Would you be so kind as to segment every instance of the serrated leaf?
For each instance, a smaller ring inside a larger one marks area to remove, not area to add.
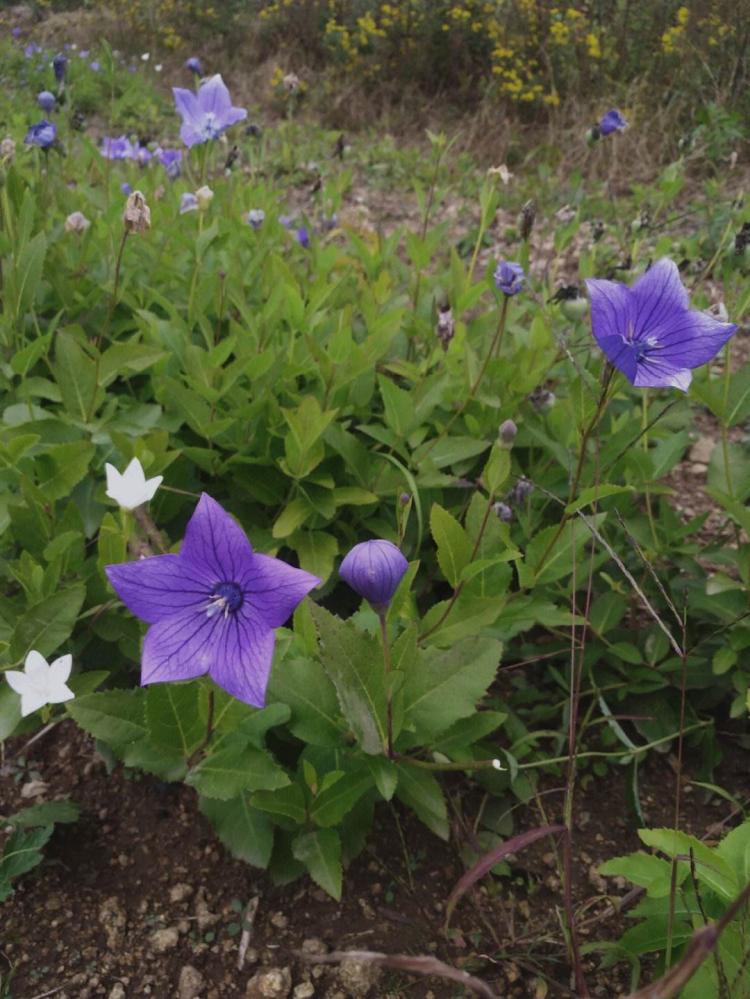
[[[437,547],[437,557],[443,575],[454,588],[458,585],[463,571],[471,559],[473,546],[465,530],[453,516],[437,503],[432,506],[430,514],[430,528]]]
[[[88,694],[67,702],[65,706],[68,712],[81,728],[106,744],[117,747],[138,741],[146,736],[143,691],[110,690]]]
[[[291,783],[286,786],[273,791],[258,791],[252,795],[251,804],[258,809],[275,817],[277,821],[281,819],[287,819],[294,825],[304,825],[307,817],[304,792],[298,783]]]
[[[186,683],[167,683],[153,684],[147,688],[145,698],[145,717],[150,741],[156,745],[174,751],[187,758],[200,744],[205,737],[206,723],[202,709],[206,699],[205,687],[190,681]]]
[[[372,637],[358,631],[351,621],[342,621],[318,605],[312,605],[311,610],[319,637],[321,663],[335,686],[342,713],[351,727],[363,751],[373,755],[381,753],[387,742],[385,676],[380,649]]]
[[[446,841],[449,839],[449,829],[445,799],[440,784],[434,775],[427,770],[405,764],[397,764],[398,780],[396,795],[404,804],[411,808],[423,823],[440,838]]]
[[[59,822],[65,824],[75,822],[79,818],[80,810],[76,803],[68,799],[60,799],[34,805],[24,809],[2,820],[15,828],[30,828],[42,826],[52,826]]]
[[[340,720],[340,710],[335,688],[321,665],[315,660],[292,659],[283,661],[273,670],[266,698],[270,702],[278,701],[289,706],[291,713],[289,728],[293,735],[307,743],[320,746],[340,746],[345,729]]]
[[[273,790],[289,783],[289,779],[284,770],[275,763],[268,753],[253,746],[236,745],[221,749],[206,756],[188,773],[185,782],[196,789],[204,797],[225,800],[235,797],[242,791]]]
[[[55,342],[55,373],[65,409],[77,419],[86,420],[93,407],[97,389],[97,374],[95,361],[84,352],[73,335],[69,333],[62,332],[57,335]]]
[[[402,690],[405,727],[414,729],[417,738],[427,742],[447,729],[459,719],[474,714],[477,703],[495,678],[502,651],[502,644],[494,639],[469,637],[447,650],[423,650],[412,668],[406,673]]]
[[[61,644],[69,639],[85,597],[85,587],[81,584],[77,584],[58,592],[31,607],[20,618],[14,629],[10,647],[10,656],[13,661],[23,660],[30,650],[34,649],[47,657],[60,650]]]
[[[670,862],[658,857],[640,852],[624,856],[612,858],[599,866],[599,874],[610,877],[620,876],[626,878],[634,884],[646,889],[648,895],[655,898],[668,896],[670,892],[672,866]],[[685,870],[678,872],[678,886],[684,881],[689,871]]]
[[[315,798],[310,810],[311,817],[318,826],[331,827],[339,824],[344,817],[354,806],[364,793],[372,788],[373,780],[369,771],[365,772],[359,772],[346,774],[330,787],[320,792]]]
[[[342,881],[341,842],[338,833],[331,829],[321,829],[296,837],[292,845],[293,856],[304,865],[312,878],[319,886],[337,901],[341,900]]]
[[[273,825],[269,818],[251,805],[248,794],[242,794],[226,801],[204,798],[199,799],[200,812],[208,818],[220,839],[236,857],[262,869],[266,869],[272,853],[274,836]]]

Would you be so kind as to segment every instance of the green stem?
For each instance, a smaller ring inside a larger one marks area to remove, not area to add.
[[[213,734],[214,712],[214,690],[209,688],[208,692],[207,717],[206,731],[203,739],[197,748],[196,748],[187,761],[188,768],[191,768],[209,744]]]
[[[383,652],[384,671],[385,675],[387,704],[387,740],[385,749],[388,759],[394,759],[393,738],[393,725],[392,692],[390,684],[392,665],[387,622],[385,613],[378,613]]]
[[[644,452],[648,455],[649,446],[648,431],[648,414],[649,398],[648,389],[644,389],[642,396],[642,439]],[[646,483],[645,490],[645,497],[646,509],[654,548],[658,550],[658,541],[652,507],[650,485],[650,474],[649,479]]]

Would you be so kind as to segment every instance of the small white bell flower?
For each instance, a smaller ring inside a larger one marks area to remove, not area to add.
[[[5,673],[9,686],[21,696],[21,715],[25,717],[50,704],[58,704],[73,699],[75,694],[67,685],[72,666],[72,656],[68,654],[55,659],[50,665],[37,650],[31,650],[26,657],[23,672],[10,670]]]
[[[163,480],[163,476],[159,476],[146,480],[143,468],[138,458],[133,458],[122,474],[113,466],[109,463],[105,464],[107,483],[106,495],[116,501],[123,510],[130,511],[152,499],[156,491]]]

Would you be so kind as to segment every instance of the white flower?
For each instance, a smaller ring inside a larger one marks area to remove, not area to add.
[[[49,664],[38,651],[32,650],[27,654],[23,672],[11,670],[6,673],[9,686],[21,696],[21,713],[24,717],[49,704],[58,704],[73,699],[75,695],[66,683],[70,675],[72,664],[72,658],[70,654],[59,657]]]
[[[122,474],[109,463],[105,464],[107,483],[106,495],[116,501],[123,510],[131,510],[151,500],[163,479],[163,475],[146,480],[143,468],[138,458],[133,458]]]
[[[209,205],[214,196],[214,192],[206,185],[204,185],[195,192],[195,196],[197,200],[198,207],[200,211],[206,211]]]
[[[498,177],[502,181],[503,185],[507,185],[514,175],[509,170],[505,163],[498,166],[489,168],[486,174],[490,177]]]
[[[161,63],[154,65],[154,70],[158,73],[162,73],[163,66]]]
[[[150,53],[147,52],[142,54],[140,58],[144,62],[148,62],[150,58]]]
[[[81,235],[90,227],[91,223],[80,210],[70,214],[65,221],[65,231],[75,233]]]

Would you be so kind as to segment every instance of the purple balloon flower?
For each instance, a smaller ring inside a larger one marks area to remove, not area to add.
[[[47,113],[53,111],[56,105],[56,98],[52,92],[44,90],[37,95],[37,103],[40,108]]]
[[[144,166],[153,158],[153,153],[145,146],[139,144],[138,146],[134,146],[133,157],[140,166]]]
[[[179,177],[181,171],[182,151],[175,149],[164,149],[158,148],[154,154],[159,160],[164,167],[169,178],[173,180]]]
[[[522,266],[516,262],[501,261],[496,268],[494,275],[494,281],[496,288],[506,295],[511,296],[515,295],[523,290],[525,283],[525,275]]]
[[[381,612],[388,605],[408,567],[408,562],[397,546],[386,540],[372,540],[357,544],[345,557],[339,569],[339,574],[355,592],[370,602],[377,611]]]
[[[52,61],[52,65],[55,78],[58,83],[62,83],[64,81],[66,69],[68,61],[67,57],[62,54],[57,54]]]
[[[689,309],[688,292],[682,284],[677,266],[671,259],[663,258],[656,263],[630,287],[609,280],[590,279],[586,281],[591,303],[591,318],[594,337],[609,361],[637,387],[673,387],[686,391],[692,379],[691,370],[711,360],[735,331],[736,325],[718,321],[706,313]]]
[[[55,141],[57,134],[57,130],[55,125],[44,118],[42,121],[31,126],[28,131],[24,141],[27,145],[35,145],[43,149],[48,149]]]
[[[305,226],[300,226],[294,233],[294,238],[303,248],[308,249],[310,246],[310,238],[308,230]]]
[[[30,42],[24,49],[24,56],[28,59],[32,58],[35,55],[42,52],[43,50],[41,46],[34,42]]]
[[[118,595],[134,614],[150,624],[142,650],[141,684],[187,680],[208,674],[216,684],[241,701],[262,708],[271,667],[275,638],[274,629],[283,625],[303,598],[321,582],[314,576],[269,556],[255,554],[243,530],[225,510],[205,493],[188,523],[180,555],[167,554],[106,567],[107,576]]]
[[[600,120],[598,124],[598,131],[601,136],[606,136],[614,132],[621,132],[625,130],[627,126],[627,122],[618,109],[610,109]]]
[[[91,70],[95,72],[99,72],[101,68],[100,62],[94,59],[89,65]]]
[[[189,57],[185,63],[185,68],[197,76],[203,76],[203,71],[201,62],[198,57]]]
[[[202,83],[197,94],[190,90],[182,88],[172,88],[177,109],[182,118],[180,133],[183,142],[189,147],[216,139],[230,126],[247,117],[246,109],[232,106],[229,92],[220,75],[216,74]]]
[[[181,197],[179,213],[184,214],[193,211],[198,211],[199,205],[197,196],[193,193],[189,192],[184,192]]]
[[[104,137],[101,144],[100,151],[104,158],[112,160],[121,160],[132,159],[134,155],[134,148],[131,142],[125,135],[116,138]]]

